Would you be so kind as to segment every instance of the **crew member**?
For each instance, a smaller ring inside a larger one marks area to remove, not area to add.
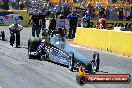
[[[39,36],[41,27],[40,26],[40,14],[39,16],[38,11],[39,10],[35,9],[34,13],[31,18],[32,22],[32,36],[35,37],[35,31],[37,36],[38,38]]]
[[[42,32],[42,36],[45,37],[46,35],[46,24],[45,13],[45,9],[42,9],[42,10],[39,15],[40,15],[41,26]]]
[[[23,26],[22,26],[16,22],[16,23],[9,26],[10,34],[11,34],[10,39],[10,45],[12,48],[15,40],[15,35],[13,34],[16,34],[16,47],[19,48],[20,48],[20,32],[23,28]]]
[[[60,15],[58,15],[57,20],[57,27],[62,28],[66,29],[65,28],[65,21],[64,12],[62,10]]]
[[[69,25],[70,27],[69,32],[69,36],[68,34],[69,39],[73,39],[75,36],[77,26],[78,20],[80,17],[76,12],[77,11],[73,10],[71,11],[73,12],[66,17],[69,19]]]
[[[100,18],[102,19],[98,19],[100,20],[98,21],[96,27],[97,25],[97,29],[108,29],[108,27],[106,23],[106,21],[104,17]]]
[[[65,15],[64,17],[64,12],[62,10],[60,16],[59,14],[57,21],[56,19],[57,23],[57,27],[60,32],[60,34],[64,37],[67,33],[66,25],[67,27],[68,23],[68,20],[67,22]]]
[[[56,30],[56,19],[53,17],[50,22],[49,27],[49,32],[48,30],[49,35],[53,30]]]
[[[40,15],[41,23],[41,27],[43,31],[46,27],[46,23],[45,14],[45,9],[42,9],[41,13],[38,15]]]

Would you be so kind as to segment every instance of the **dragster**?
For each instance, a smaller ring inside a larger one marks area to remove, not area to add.
[[[94,71],[95,72],[99,70],[99,53],[97,53],[97,52],[93,54],[93,58],[95,58],[91,61],[82,54],[75,49],[70,46],[66,41],[66,38],[60,34],[60,32],[55,31],[51,34],[52,36],[50,38],[49,43],[45,44],[44,42],[43,44],[43,39],[39,38],[40,37],[29,38],[28,43],[28,55],[30,59],[32,58],[36,58],[42,60],[50,61],[61,64],[67,66],[68,66],[70,71],[74,71],[75,68],[76,70],[79,66],[78,65],[78,63],[82,65],[84,68],[86,72],[90,73]]]

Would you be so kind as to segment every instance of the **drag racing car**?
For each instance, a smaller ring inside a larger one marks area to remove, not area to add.
[[[98,71],[99,69],[99,55],[96,51],[93,55],[93,58],[95,58],[91,61],[79,52],[73,48],[66,42],[66,38],[60,34],[56,32],[54,32],[50,38],[49,43],[46,43],[42,41],[44,40],[38,37],[35,37],[29,38],[28,43],[28,55],[30,59],[33,58],[37,58],[37,59],[49,61],[61,64],[62,65],[68,66],[70,71],[73,71],[77,69],[78,67],[78,63],[82,65],[84,67],[85,71],[89,73],[89,72]]]

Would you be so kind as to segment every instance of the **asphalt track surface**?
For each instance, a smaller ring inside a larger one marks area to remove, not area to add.
[[[15,44],[14,43],[14,47],[11,48],[9,44],[9,32],[8,27],[4,26],[0,26],[0,30],[4,30],[6,34],[6,41],[4,41],[0,40],[0,88],[132,88],[132,83],[128,84],[86,84],[83,86],[81,86],[76,83],[76,79],[75,77],[77,73],[78,72],[69,72],[68,68],[49,62],[45,61],[41,61],[34,59],[28,59],[27,50],[27,43],[28,39],[31,35],[31,28],[24,28],[21,32],[21,48],[15,48]],[[100,55],[101,63],[99,72],[96,73],[99,74],[128,74],[132,75],[132,58],[130,57],[123,56],[111,54],[107,52],[105,52],[99,51]],[[94,51],[94,50],[83,47],[78,46],[73,44],[73,42],[69,41],[68,41],[74,48],[78,50],[83,54],[90,59],[92,58],[92,54]]]

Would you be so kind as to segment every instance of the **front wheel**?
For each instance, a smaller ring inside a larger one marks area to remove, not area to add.
[[[85,77],[77,74],[76,77],[76,81],[79,85],[83,85],[87,82],[86,81]]]
[[[48,52],[44,51],[42,54],[41,59],[47,61],[48,61],[49,57],[49,56]]]
[[[74,54],[75,53],[71,52],[69,58],[70,58],[70,62],[69,69],[72,73],[74,69],[74,67],[75,59],[74,61],[75,57],[74,59]]]
[[[40,55],[32,55],[33,52],[34,54],[37,50],[37,49],[41,43],[41,39],[38,37],[34,37],[36,38],[33,37],[31,38],[29,38],[28,43],[28,53],[29,59],[33,58],[32,59],[36,57],[36,58],[40,59]]]
[[[94,52],[93,57],[92,64],[93,62],[93,70],[96,70],[94,71],[98,72],[100,63],[99,53],[98,52]]]

